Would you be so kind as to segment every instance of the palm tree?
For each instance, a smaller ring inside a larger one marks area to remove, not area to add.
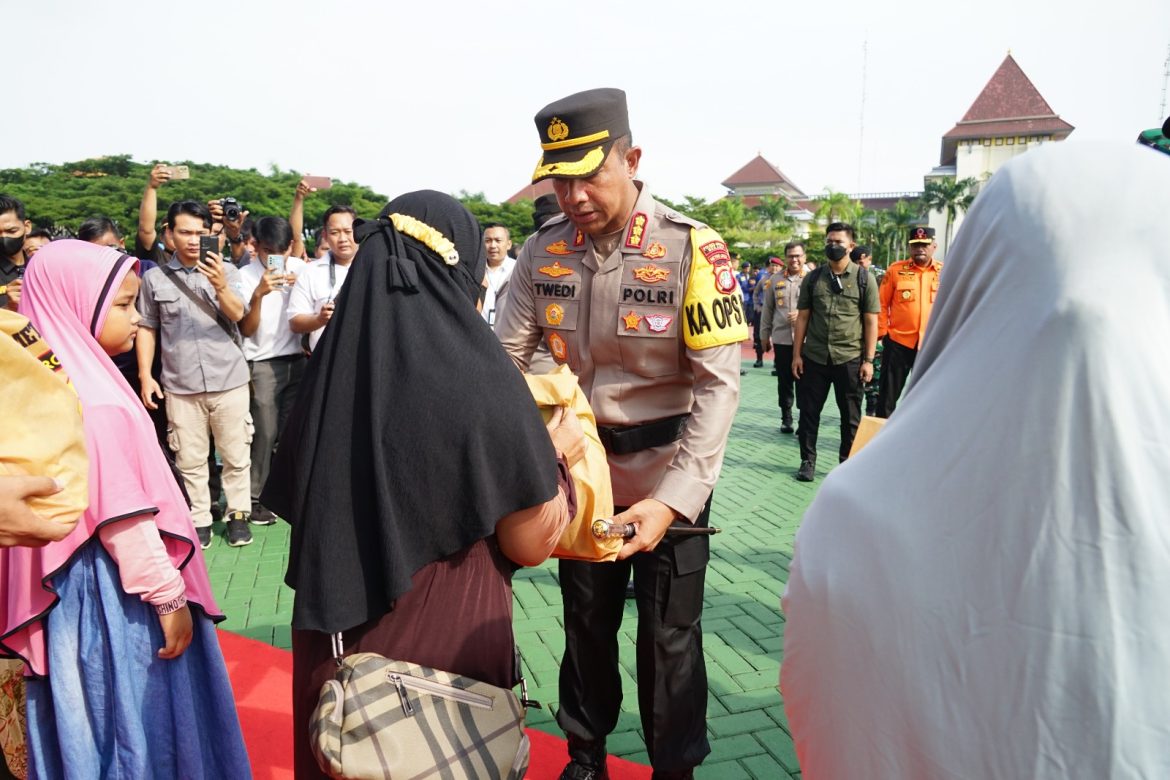
[[[922,199],[923,205],[931,210],[944,213],[946,217],[946,227],[944,255],[949,246],[952,236],[952,228],[956,217],[970,207],[976,195],[978,183],[975,178],[969,177],[961,180],[949,178],[933,179],[926,183]]]
[[[894,231],[895,241],[892,248],[898,259],[905,258],[908,251],[907,246],[908,230],[920,222],[922,218],[922,205],[917,201],[910,201],[898,200],[888,214]]]
[[[827,224],[840,221],[845,222],[853,222],[860,215],[861,209],[860,203],[849,198],[847,194],[839,192],[826,188],[824,193],[817,200],[818,204],[815,215],[818,220],[824,220]]]
[[[728,196],[716,202],[711,217],[710,224],[726,237],[726,233],[738,230],[743,227],[746,217],[746,211],[742,199]]]
[[[792,204],[783,196],[765,196],[761,197],[759,203],[751,209],[752,214],[760,229],[767,232],[773,232],[783,235],[790,235],[796,221],[786,213]]]

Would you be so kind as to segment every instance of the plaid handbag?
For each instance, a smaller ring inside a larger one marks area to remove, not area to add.
[[[391,660],[372,652],[343,657],[340,635],[334,635],[334,655],[338,662],[337,676],[323,685],[310,725],[311,745],[321,770],[331,777],[349,780],[380,780],[384,778],[491,778],[522,780],[529,764],[529,741],[524,729],[527,698],[522,677],[522,700],[510,690],[416,664]]]

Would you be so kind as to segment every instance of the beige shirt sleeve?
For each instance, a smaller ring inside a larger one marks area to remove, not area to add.
[[[522,372],[527,371],[533,353],[540,341],[542,334],[535,311],[532,286],[526,282],[531,276],[530,238],[521,250],[515,267],[509,280],[506,304],[497,310],[497,321],[495,325],[495,332],[505,350]]]
[[[770,339],[772,338],[773,324],[776,308],[776,297],[774,287],[777,276],[772,276],[772,283],[767,289],[762,309],[760,329],[760,333]]]
[[[690,418],[676,454],[651,496],[667,505],[692,522],[697,518],[714,488],[721,470],[727,438],[738,407],[739,391],[740,344],[732,344],[703,350],[686,350],[694,376],[694,400]]]

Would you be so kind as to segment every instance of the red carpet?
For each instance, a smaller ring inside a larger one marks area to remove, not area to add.
[[[291,653],[227,631],[218,631],[219,638],[231,680],[244,736],[256,780],[289,780],[293,777],[292,764],[291,690],[292,664]],[[564,739],[529,728],[532,756],[527,777],[531,780],[555,780],[567,759]],[[608,762],[611,780],[647,780],[652,772],[649,767],[611,757]]]

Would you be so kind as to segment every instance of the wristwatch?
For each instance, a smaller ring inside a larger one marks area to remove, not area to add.
[[[863,358],[862,361],[864,363],[872,364],[874,363],[874,359],[872,358]]]

